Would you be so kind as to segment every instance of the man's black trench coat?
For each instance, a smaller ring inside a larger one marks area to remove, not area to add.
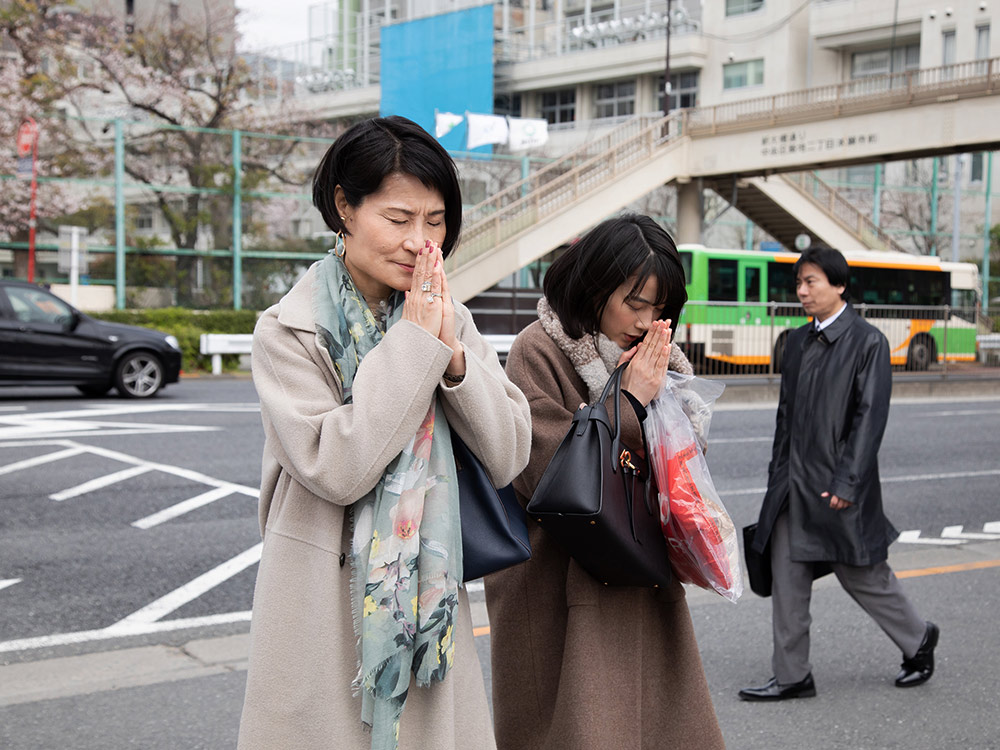
[[[889,545],[899,534],[883,514],[877,455],[887,420],[891,390],[891,369],[888,342],[883,334],[861,318],[849,304],[839,317],[817,336],[812,322],[790,333],[783,358],[779,406],[767,489],[752,547],[763,554],[778,514],[788,508],[792,561],[824,561],[865,567],[886,560]],[[853,503],[846,510],[831,510],[824,491]]]

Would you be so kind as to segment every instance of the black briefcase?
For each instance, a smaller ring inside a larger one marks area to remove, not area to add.
[[[770,597],[772,592],[771,540],[769,539],[763,553],[756,552],[752,547],[758,524],[754,523],[743,528],[744,556],[751,590],[762,597]],[[828,562],[813,562],[813,581],[832,572],[832,568]]]
[[[757,529],[757,523],[743,527],[744,556],[751,590],[762,597],[770,597],[772,588],[772,575],[770,555],[770,540],[768,543],[763,554],[755,551],[752,546]]]

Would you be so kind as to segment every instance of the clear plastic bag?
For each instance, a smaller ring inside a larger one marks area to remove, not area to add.
[[[658,488],[661,523],[668,545],[672,566],[680,581],[715,591],[734,603],[743,592],[743,579],[736,529],[715,488],[704,456],[714,403],[725,389],[722,383],[670,371],[660,392],[650,404],[644,426],[651,453],[651,463]]]

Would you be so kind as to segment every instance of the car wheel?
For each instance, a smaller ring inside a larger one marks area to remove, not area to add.
[[[118,364],[115,377],[115,386],[121,396],[128,398],[147,398],[156,394],[160,389],[163,383],[163,365],[157,356],[149,352],[139,351],[126,354]]]
[[[111,386],[109,385],[78,385],[77,388],[79,392],[88,397],[99,397],[105,395],[110,390]]]
[[[909,345],[906,366],[906,370],[917,371],[923,371],[927,370],[932,361],[936,360],[936,349],[933,340],[925,336],[920,336],[913,339]]]

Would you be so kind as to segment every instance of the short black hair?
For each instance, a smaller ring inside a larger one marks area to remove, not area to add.
[[[810,263],[820,268],[824,273],[831,286],[844,286],[844,291],[840,294],[843,300],[847,301],[850,279],[850,269],[844,256],[838,250],[825,246],[820,245],[811,247],[804,251],[794,264],[793,270],[796,280],[803,264]]]
[[[313,176],[313,202],[331,231],[351,235],[341,220],[335,204],[335,189],[339,184],[350,206],[357,208],[367,196],[378,191],[385,178],[392,174],[412,175],[427,187],[437,190],[442,196],[445,206],[444,218],[446,230],[442,251],[446,258],[458,242],[462,221],[462,198],[457,169],[451,157],[438,141],[412,120],[399,116],[371,118],[354,125],[337,138],[324,155]]]
[[[634,278],[631,294],[638,294],[651,276],[657,278],[657,298],[654,305],[665,307],[659,319],[670,319],[675,330],[681,310],[687,300],[684,270],[674,241],[662,227],[648,216],[630,213],[603,221],[570,246],[548,269],[543,282],[543,293],[571,339],[599,332],[602,315],[610,297],[623,284]]]

